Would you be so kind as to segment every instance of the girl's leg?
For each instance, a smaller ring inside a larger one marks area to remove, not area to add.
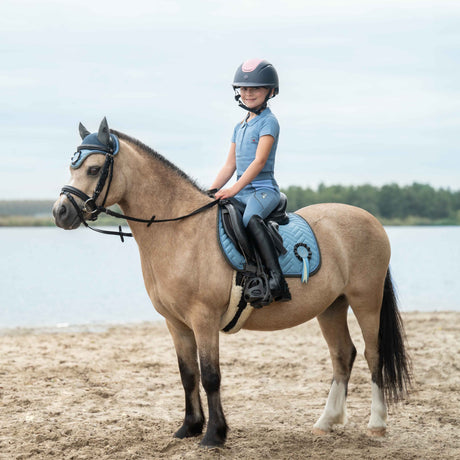
[[[256,215],[264,219],[276,208],[280,200],[280,195],[278,191],[270,189],[260,189],[243,197],[246,207],[243,217],[243,223],[246,228],[252,216]],[[239,198],[237,194],[236,198]]]
[[[273,299],[277,301],[287,301],[291,299],[290,292],[281,270],[278,259],[278,255],[271,236],[264,220],[276,207],[280,200],[280,195],[278,191],[269,189],[262,189],[248,194],[246,191],[241,200],[247,205],[243,217],[243,222],[250,235],[267,271],[269,288],[271,292]],[[254,303],[252,305],[256,307],[264,306],[264,304],[258,305]],[[237,194],[236,198],[239,198]]]

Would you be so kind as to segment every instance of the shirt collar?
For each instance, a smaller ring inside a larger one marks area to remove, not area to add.
[[[271,114],[271,111],[269,107],[267,107],[258,115],[257,115],[249,121],[248,122],[244,121],[249,125],[251,125],[255,123],[259,120],[265,117],[270,114]]]

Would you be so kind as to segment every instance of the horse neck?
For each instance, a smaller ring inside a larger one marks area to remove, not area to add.
[[[166,317],[165,306],[177,292],[189,292],[196,291],[196,286],[203,282],[203,276],[209,276],[210,267],[215,278],[220,280],[229,275],[229,267],[222,263],[222,257],[218,248],[216,227],[217,223],[215,208],[179,221],[162,223],[153,223],[149,227],[144,223],[128,222],[139,249],[145,285],[157,309],[163,308],[163,313]],[[125,174],[126,191],[119,204],[125,214],[137,217],[150,218],[153,214],[158,219],[174,218],[185,215],[212,201],[186,178],[159,159],[147,157],[145,153],[133,152],[137,154],[123,156],[130,165],[123,163],[120,173]],[[217,289],[219,298],[225,296]]]
[[[182,216],[203,205],[211,200],[189,180],[181,176],[180,172],[173,168],[164,161],[134,147],[130,146],[130,152],[125,156],[127,161],[123,168],[127,187],[124,196],[119,202],[120,206],[125,214],[146,219],[151,218],[154,214],[157,220],[166,219]],[[141,225],[130,223],[133,232],[139,233],[139,229],[145,229],[145,223]],[[148,233],[157,233],[151,231],[151,226]]]

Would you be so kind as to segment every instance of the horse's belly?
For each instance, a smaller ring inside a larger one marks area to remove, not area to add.
[[[293,300],[286,302],[275,302],[260,309],[255,309],[242,328],[252,330],[269,331],[290,328],[308,321],[314,318],[330,306],[340,294],[339,290],[336,292],[330,289],[322,291],[314,287],[320,283],[314,283],[314,278],[311,279],[307,285],[301,283],[300,279],[296,278],[287,279]]]

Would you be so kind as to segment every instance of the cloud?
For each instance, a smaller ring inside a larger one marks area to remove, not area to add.
[[[428,178],[460,188],[460,180],[453,172],[458,166],[457,130],[459,117],[460,65],[458,58],[460,6],[446,0],[328,1],[206,1],[96,1],[92,0],[34,1],[3,0],[0,21],[0,47],[2,54],[0,121],[0,156],[2,163],[0,197],[49,197],[54,195],[56,164],[66,170],[68,159],[78,140],[76,126],[80,120],[93,130],[106,114],[110,125],[151,145],[207,185],[227,154],[231,128],[243,116],[232,97],[231,80],[236,67],[246,57],[263,56],[275,63],[281,78],[281,91],[272,106],[282,124],[278,168],[281,183],[300,183],[304,176],[339,182],[371,180],[409,182]],[[18,188],[7,172],[13,171],[20,176],[21,161],[24,161],[23,181],[35,186]],[[42,174],[30,170],[30,154],[33,160]],[[442,162],[434,168],[431,160],[442,154]],[[413,169],[414,158],[422,160]]]

